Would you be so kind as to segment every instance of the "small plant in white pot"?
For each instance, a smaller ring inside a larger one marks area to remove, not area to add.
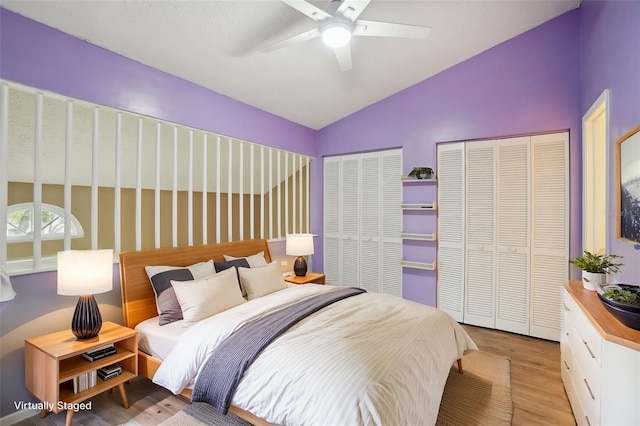
[[[623,263],[617,263],[616,259],[622,258],[622,256],[615,255],[593,254],[588,251],[584,251],[582,256],[575,258],[572,263],[577,267],[582,270],[582,280],[584,288],[588,290],[595,291],[599,285],[604,285],[606,282],[606,275],[618,272]]]

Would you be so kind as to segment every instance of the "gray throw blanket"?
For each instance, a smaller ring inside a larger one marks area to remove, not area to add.
[[[195,383],[192,394],[192,402],[206,402],[210,404],[223,414],[227,414],[233,396],[242,377],[253,361],[257,358],[264,348],[298,322],[325,307],[343,299],[366,292],[358,288],[345,288],[322,293],[301,301],[293,305],[246,323],[219,344],[214,350],[204,365]]]

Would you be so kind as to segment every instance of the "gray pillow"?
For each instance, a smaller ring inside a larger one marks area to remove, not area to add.
[[[159,325],[165,325],[183,319],[182,311],[174,290],[170,281],[190,281],[206,277],[215,273],[214,262],[211,260],[207,262],[203,262],[186,267],[160,266],[149,266],[145,267],[148,276],[155,294],[157,309],[159,316]]]
[[[246,259],[248,263],[250,268],[260,267],[268,265],[264,256],[264,250],[254,255],[239,258],[228,255],[223,255],[225,261],[230,261],[238,259]]]
[[[216,272],[220,272],[229,268],[234,267],[236,268],[236,272],[240,288],[242,292],[242,296],[246,298],[246,290],[240,284],[240,279],[239,274],[237,268],[244,267],[249,268],[250,266],[246,258],[236,258],[238,259],[231,260],[224,262],[214,262],[214,265]]]

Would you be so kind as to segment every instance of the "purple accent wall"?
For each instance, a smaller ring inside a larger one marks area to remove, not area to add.
[[[149,67],[83,41],[0,7],[0,78],[92,102],[149,116],[269,146],[312,156],[316,155],[316,131],[289,121],[176,77]],[[0,418],[16,411],[13,401],[35,401],[34,397],[21,385],[24,381],[24,338],[31,337],[68,328],[78,298],[58,296],[56,292],[56,272],[45,272],[12,277],[13,286],[18,294],[14,300],[0,303],[0,331],[2,351],[0,361]],[[119,271],[116,265],[114,275],[114,291],[96,296],[104,319],[122,323]],[[278,249],[284,244],[276,243],[274,248]]]
[[[4,9],[0,8],[0,50],[1,54],[0,71],[1,78],[92,102],[141,114],[253,142],[308,155],[315,156],[315,131],[171,75],[126,58]]]
[[[574,10],[516,37],[331,125],[318,132],[318,155],[323,156],[396,147],[403,147],[403,174],[408,173],[413,166],[436,166],[436,142],[483,138],[570,129],[571,229],[571,254],[580,253],[581,225],[581,177],[579,63],[579,10]],[[405,298],[431,305],[436,305],[435,273],[405,269],[403,275],[403,293]],[[403,250],[407,258],[431,260],[436,258],[435,244],[420,244],[426,248],[422,254],[416,244],[404,242]],[[404,197],[410,200],[416,197],[415,190],[422,191],[433,201],[437,195],[435,187],[418,187],[405,184]],[[322,217],[317,214],[314,218],[315,229],[322,229]],[[316,247],[316,264],[320,264],[321,247]],[[317,170],[316,180],[322,179],[322,170]],[[317,203],[322,204],[321,197],[316,195]]]
[[[587,0],[582,3],[580,16],[581,58],[581,101],[580,116],[584,115],[605,89],[609,89],[610,99],[609,164],[609,193],[608,252],[624,256],[623,266],[617,278],[620,282],[640,285],[640,246],[616,238],[616,225],[615,214],[619,209],[616,204],[616,158],[617,140],[629,131],[640,124],[640,1],[595,1]]]

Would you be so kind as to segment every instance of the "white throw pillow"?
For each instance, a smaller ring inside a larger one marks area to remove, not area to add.
[[[193,323],[201,320],[246,302],[241,293],[235,268],[230,268],[215,274],[196,281],[170,281],[181,308],[185,323]]]
[[[254,268],[238,268],[241,283],[247,294],[247,299],[250,300],[287,288],[287,285],[283,278],[282,273],[276,261],[265,266]]]
[[[267,266],[267,263],[264,256],[264,250],[254,255],[243,257],[235,257],[227,255],[223,255],[226,262],[227,261],[245,258],[251,268]]]

